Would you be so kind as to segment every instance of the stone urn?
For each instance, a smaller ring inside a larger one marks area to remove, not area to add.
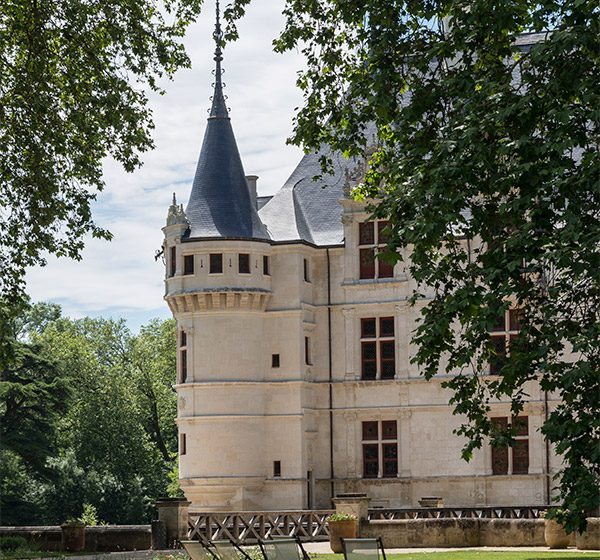
[[[356,538],[357,534],[357,521],[355,517],[344,514],[334,514],[327,519],[329,530],[330,547],[334,553],[343,553],[341,538]]]
[[[86,524],[78,522],[69,522],[61,525],[62,536],[61,534],[61,547],[63,551],[81,552],[85,550],[85,532]]]
[[[566,532],[562,525],[553,519],[545,519],[544,537],[546,545],[551,549],[563,549],[569,546],[571,538]]]

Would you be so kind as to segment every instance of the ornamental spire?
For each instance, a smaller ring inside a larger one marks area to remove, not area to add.
[[[220,13],[219,0],[216,0],[216,16],[215,29],[213,36],[215,43],[215,53],[214,60],[216,63],[216,67],[214,71],[215,76],[214,91],[212,101],[212,105],[209,118],[229,118],[224,96],[223,91],[224,85],[221,78],[223,72],[221,68],[221,62],[223,59],[221,46],[223,37],[220,21]]]

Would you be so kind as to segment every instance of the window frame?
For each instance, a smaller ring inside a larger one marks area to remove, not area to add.
[[[179,339],[179,369],[179,383],[183,384],[187,382],[188,371],[187,346],[188,339],[187,332],[183,329],[181,329]]]
[[[524,429],[520,434],[518,426],[514,437],[515,445],[511,446],[490,446],[491,464],[492,476],[502,476],[525,475],[529,474],[530,461],[529,428],[529,415],[522,415],[517,417],[499,416],[490,417],[490,421],[494,424],[499,425],[503,429],[509,429],[509,420],[511,426],[518,422],[522,422]],[[522,459],[515,459],[515,455],[519,453],[518,448],[523,446],[524,443],[526,446],[526,469],[519,467],[516,470],[514,465]],[[506,465],[506,469],[498,470],[496,466],[501,459]]]
[[[267,255],[263,255],[263,275],[267,276],[271,276],[270,269],[270,257]]]
[[[383,232],[384,228],[388,226],[389,220],[367,220],[358,223],[358,244],[359,268],[358,275],[360,280],[367,280],[390,279],[395,277],[394,270],[395,266],[381,260],[376,256],[385,250],[388,242],[387,237]],[[372,228],[372,233],[364,233],[370,224]]]
[[[174,245],[170,248],[169,255],[169,273],[168,277],[170,278],[175,276],[176,275],[177,263],[176,246]]]
[[[395,379],[397,371],[396,334],[395,316],[387,316],[367,317],[360,317],[360,379],[364,381],[383,380],[391,380]],[[392,328],[391,335],[388,331],[382,335],[384,321],[391,321]],[[368,321],[373,321],[375,326],[374,334],[369,334],[374,331],[367,332],[365,326]],[[374,365],[374,374],[367,373],[366,364]],[[369,348],[374,348],[374,357],[366,357],[366,353]],[[390,343],[392,350],[392,356],[384,357],[384,347],[389,354]],[[388,365],[392,364],[393,373],[386,372]]]
[[[488,375],[500,375],[501,371],[510,355],[510,347],[511,343],[518,335],[520,331],[520,322],[519,317],[524,311],[520,308],[510,308],[504,311],[503,324],[501,324],[501,316],[497,317],[497,321],[496,326],[489,331],[490,343],[492,349],[495,355],[490,358],[488,365]]]
[[[399,473],[399,454],[398,423],[397,419],[366,420],[361,422],[361,449],[362,469],[361,478],[368,480],[371,479],[382,479],[397,478]],[[389,428],[394,425],[392,437],[386,437],[384,426],[387,424]],[[376,425],[376,431],[373,438],[371,436],[370,431],[367,427],[368,424],[372,425]],[[366,473],[373,470],[369,466],[376,465],[377,475]],[[386,457],[386,449],[395,449],[391,457]],[[385,464],[396,465],[388,471]],[[373,456],[373,451],[376,451],[375,456]]]
[[[251,274],[251,270],[250,255],[249,253],[239,253],[238,256],[238,273],[241,274]],[[247,265],[247,269],[243,270],[242,269],[242,261],[248,261],[244,263]]]
[[[183,255],[183,265],[184,263],[183,271],[183,275],[187,276],[196,274],[195,273],[195,255],[193,254],[189,254],[187,255]],[[190,271],[189,264],[191,261],[191,269]]]
[[[303,260],[303,274],[304,282],[309,283],[311,282],[310,269],[310,263],[308,258],[304,257]]]
[[[223,254],[221,253],[209,253],[209,274],[223,274],[223,268],[224,262]],[[216,266],[216,262],[213,263],[213,258],[218,258],[220,261],[220,267],[216,267],[216,268],[220,268],[220,270],[213,270],[213,264],[215,264]]]

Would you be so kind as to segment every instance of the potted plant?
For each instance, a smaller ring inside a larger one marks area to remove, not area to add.
[[[82,515],[78,518],[69,518],[65,523],[61,525],[62,537],[61,542],[63,551],[85,551],[85,526],[98,524],[96,508],[90,504],[84,504]]]
[[[348,513],[335,513],[326,518],[326,522],[328,523],[329,531],[330,545],[333,552],[338,553],[344,552],[340,538],[356,538],[357,534],[357,517]]]
[[[86,524],[78,519],[72,518],[68,518],[66,522],[61,525],[62,536],[61,541],[61,547],[63,551],[72,551],[70,552],[83,551],[85,548],[85,530]]]
[[[569,534],[568,535],[563,527],[555,518],[561,511],[556,509],[547,512],[544,516],[545,521],[544,534],[545,544],[552,549],[563,549],[569,546],[571,538]]]

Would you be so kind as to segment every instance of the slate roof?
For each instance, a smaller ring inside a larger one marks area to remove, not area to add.
[[[190,197],[185,211],[189,226],[185,239],[210,238],[226,238],[269,239],[265,228],[260,220],[249,190],[222,90],[221,71],[221,63],[222,57],[219,42],[221,34],[218,18],[215,33],[217,44],[215,55],[216,67],[214,92],[211,109],[198,161]]]
[[[359,162],[353,159],[347,160],[340,154],[333,154],[334,174],[321,177],[315,182],[312,178],[321,174],[319,158],[323,151],[305,155],[284,185],[259,211],[259,216],[266,226],[270,236],[275,241],[305,241],[319,246],[338,245],[343,243],[343,227],[341,221],[342,206],[338,203],[357,182],[352,177],[359,168]]]

